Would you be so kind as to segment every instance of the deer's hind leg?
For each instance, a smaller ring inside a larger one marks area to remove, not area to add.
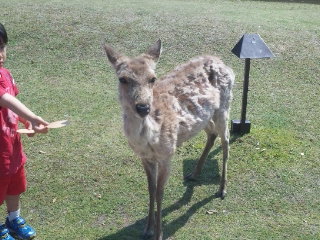
[[[229,156],[229,131],[227,123],[228,116],[228,112],[220,112],[222,113],[218,114],[215,122],[216,124],[216,129],[221,139],[221,143],[223,152],[223,162],[222,173],[220,181],[220,188],[218,193],[217,193],[220,198],[222,199],[226,196],[227,190],[226,192],[227,178],[227,163]]]
[[[210,121],[208,125],[205,129],[205,130],[207,134],[207,140],[206,145],[203,151],[201,156],[198,161],[196,166],[193,172],[186,176],[185,180],[190,180],[194,181],[200,174],[202,170],[204,164],[212,147],[217,136],[217,133],[215,133],[214,128],[215,130],[213,121]]]

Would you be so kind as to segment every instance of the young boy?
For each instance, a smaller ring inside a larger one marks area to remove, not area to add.
[[[9,71],[3,67],[6,57],[6,46],[8,39],[4,26],[0,22],[0,204],[6,203],[8,215],[4,224],[0,220],[0,240],[10,240],[15,239],[11,236],[16,236],[20,239],[30,239],[34,238],[36,234],[33,228],[26,224],[25,220],[20,215],[20,194],[26,191],[26,180],[24,166],[26,159],[22,146],[20,136],[17,132],[19,121],[23,123],[27,129],[33,129],[37,133],[45,133],[49,130],[45,127],[49,124],[40,117],[36,115],[15,97],[18,93],[17,87]],[[30,134],[32,137],[34,134]]]

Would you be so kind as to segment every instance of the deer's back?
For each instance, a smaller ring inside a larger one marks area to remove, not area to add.
[[[207,126],[208,122],[213,116],[216,111],[228,111],[232,85],[234,80],[234,75],[231,69],[225,65],[220,59],[210,56],[203,56],[192,59],[187,63],[179,66],[172,72],[159,80],[154,87],[154,109],[153,113],[156,119],[168,128],[168,132],[172,132],[177,135],[177,143],[178,145],[196,134]]]

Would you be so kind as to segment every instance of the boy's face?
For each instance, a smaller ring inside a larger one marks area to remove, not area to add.
[[[6,61],[6,46],[1,44],[0,45],[0,67],[1,69],[4,65],[5,59]]]

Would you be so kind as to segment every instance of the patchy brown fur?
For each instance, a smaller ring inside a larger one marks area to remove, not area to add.
[[[195,179],[200,173],[205,160],[217,136],[221,138],[223,153],[223,166],[219,194],[223,199],[226,193],[226,181],[227,163],[229,148],[229,140],[227,123],[229,115],[229,105],[231,100],[234,77],[233,71],[222,62],[219,58],[211,56],[203,56],[197,57],[184,64],[177,67],[174,71],[159,79],[155,80],[155,67],[161,52],[161,44],[160,40],[151,47],[147,53],[134,58],[129,58],[118,53],[109,46],[105,44],[105,50],[109,60],[113,66],[120,81],[119,86],[119,98],[123,111],[124,131],[128,139],[129,144],[136,154],[140,156],[147,175],[150,200],[148,220],[145,231],[145,237],[154,235],[154,239],[158,240],[162,239],[161,214],[164,187],[169,175],[170,162],[177,147],[203,130],[205,130],[208,136],[207,143],[194,171],[186,179]],[[155,200],[157,204],[157,213],[155,217],[154,206]]]

